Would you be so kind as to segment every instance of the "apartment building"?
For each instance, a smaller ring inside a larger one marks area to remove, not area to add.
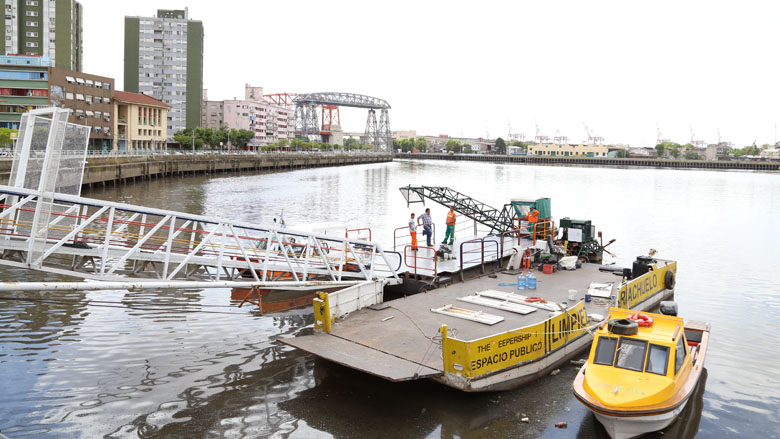
[[[203,82],[203,22],[189,19],[187,7],[183,10],[168,10],[158,9],[155,17],[125,17],[124,63],[124,78],[126,91],[148,95],[170,106],[166,125],[169,142],[177,132],[185,129],[200,126]]]
[[[78,71],[82,71],[82,5],[76,0],[4,0],[5,19],[0,21],[0,30],[5,37],[4,43],[0,48],[2,55],[12,54],[33,55],[48,57],[54,67]]]
[[[49,106],[49,69],[52,61],[46,56],[0,56],[0,127],[18,129],[22,113],[35,109]]]
[[[170,106],[163,102],[146,95],[123,91],[115,91],[114,96],[114,130],[115,134],[113,147],[115,151],[132,153],[137,152],[153,152],[167,149],[167,114]]]
[[[68,122],[91,126],[89,141],[89,148],[96,151],[107,151],[113,146],[114,113],[113,96],[115,79],[76,71],[50,67],[48,71],[49,77],[49,91],[48,96],[50,105],[72,109]]]
[[[541,144],[532,144],[528,146],[528,155],[557,156],[561,156],[566,157],[570,156],[579,157],[606,157],[610,149],[605,145],[581,144],[564,144],[545,143]]]
[[[246,84],[244,99],[238,99],[219,101],[205,101],[203,107],[202,126],[217,129],[224,125],[230,128],[250,130],[256,134],[250,142],[248,146],[255,147],[271,144],[283,139],[292,140],[295,136],[295,128],[294,109],[269,103],[263,97],[263,88]]]

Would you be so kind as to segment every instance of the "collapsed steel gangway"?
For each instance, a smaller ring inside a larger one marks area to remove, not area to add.
[[[195,282],[198,288],[267,284],[277,288],[295,289],[367,281],[399,282],[400,254],[385,252],[378,243],[345,237],[288,230],[276,225],[270,226],[80,197],[89,128],[67,123],[68,110],[50,108],[32,111],[23,115],[9,186],[0,186],[0,265],[24,268],[87,279],[138,284],[149,282],[158,287],[168,282],[173,287],[184,288],[184,281]]]
[[[424,202],[425,198],[448,207],[453,207],[456,212],[490,228],[490,234],[500,234],[517,228],[513,223],[516,213],[512,204],[505,204],[502,210],[497,209],[468,196],[447,187],[425,186],[410,186],[399,188],[408,204]]]

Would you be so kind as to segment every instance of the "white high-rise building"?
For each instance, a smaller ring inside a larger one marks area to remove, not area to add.
[[[184,129],[200,126],[203,61],[203,27],[201,21],[189,20],[187,8],[183,10],[158,10],[156,17],[125,17],[125,90],[150,96],[171,106],[168,112],[167,129],[169,139]]]

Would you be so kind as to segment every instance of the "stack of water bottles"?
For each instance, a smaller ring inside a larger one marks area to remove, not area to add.
[[[517,289],[520,290],[526,290],[524,289],[535,290],[536,288],[536,278],[532,272],[527,273],[523,272],[518,276],[517,281]]]

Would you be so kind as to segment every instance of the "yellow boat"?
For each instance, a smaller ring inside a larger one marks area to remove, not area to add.
[[[710,330],[709,323],[690,321],[686,324],[682,318],[671,315],[638,312],[610,307],[608,322],[597,330],[586,365],[580,370],[573,383],[573,391],[578,400],[591,410],[613,439],[626,439],[666,428],[682,412],[702,374]]]

